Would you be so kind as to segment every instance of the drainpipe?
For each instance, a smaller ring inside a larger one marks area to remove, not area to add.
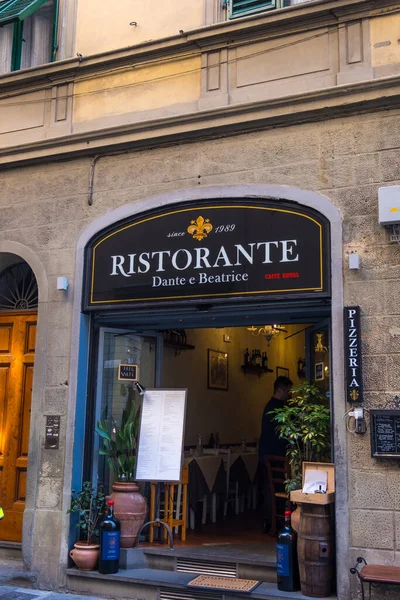
[[[91,162],[90,167],[89,182],[88,201],[88,205],[92,207],[93,201],[93,193],[94,183],[95,167],[97,162],[100,158],[119,155],[126,154],[129,152],[127,150],[122,152],[116,152],[104,154],[99,154],[94,156]]]

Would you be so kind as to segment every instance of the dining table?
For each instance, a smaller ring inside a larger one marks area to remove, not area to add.
[[[189,456],[184,458],[184,464],[188,466],[189,475],[188,478],[188,494],[189,504],[191,508],[195,509],[197,502],[203,500],[205,496],[209,494],[218,495],[224,499],[226,494],[226,474],[223,457],[219,455],[204,455],[202,456]]]

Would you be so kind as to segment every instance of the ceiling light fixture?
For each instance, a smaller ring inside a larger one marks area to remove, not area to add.
[[[252,326],[247,328],[251,332],[253,336],[257,337],[263,335],[266,339],[269,346],[269,342],[276,337],[282,332],[288,333],[286,329],[278,325],[274,324],[275,325],[267,325],[259,327]]]

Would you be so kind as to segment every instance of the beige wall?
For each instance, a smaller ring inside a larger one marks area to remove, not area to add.
[[[391,64],[400,64],[400,45],[399,41],[400,21],[400,15],[396,14],[390,16],[373,19],[371,23],[371,44],[372,66],[376,67]]]
[[[185,436],[185,444],[190,445],[197,444],[198,434],[202,434],[202,443],[207,444],[211,433],[219,432],[221,444],[240,443],[243,436],[250,443],[254,443],[259,437],[263,410],[273,391],[273,384],[276,377],[276,366],[282,366],[289,369],[290,377],[296,386],[299,382],[297,374],[297,360],[305,356],[305,339],[304,332],[285,341],[285,336],[301,330],[304,326],[287,326],[288,334],[282,333],[275,339],[271,341],[269,348],[263,336],[255,337],[245,328],[227,328],[187,330],[188,343],[195,345],[195,350],[182,352],[177,358],[173,349],[164,348],[164,365],[163,386],[168,387],[188,388],[188,397]],[[228,353],[228,392],[207,388],[207,352],[208,348]],[[267,351],[268,366],[273,371],[260,377],[253,373],[244,373],[241,367],[244,363],[244,354],[247,347],[250,351],[256,348],[262,352]],[[224,334],[231,335],[232,343],[226,343],[223,339]]]
[[[205,0],[153,0],[149,2],[142,0],[120,0],[116,3],[102,2],[95,0],[79,0],[77,12],[77,27],[75,51],[85,55],[99,53],[122,48],[178,34],[180,30],[185,31],[203,26],[205,15]],[[136,22],[138,26],[130,26],[130,22]]]
[[[195,56],[191,58],[166,62],[153,66],[139,66],[111,75],[100,77],[94,77],[81,83],[77,83],[74,90],[76,98],[74,104],[73,120],[77,123],[86,122],[116,115],[144,112],[159,109],[161,113],[168,114],[167,107],[175,105],[180,106],[190,102],[197,102],[200,94],[200,84],[201,58]],[[197,108],[195,103],[192,109]]]
[[[0,163],[11,159],[1,154],[1,149],[16,145],[20,154],[34,157],[35,148],[24,149],[24,144],[41,144],[40,156],[63,154],[71,144],[80,143],[79,151],[110,150],[110,144],[127,143],[126,135],[137,142],[145,137],[147,145],[153,143],[155,123],[163,129],[158,135],[175,135],[190,123],[197,130],[223,124],[231,117],[233,108],[250,102],[271,101],[298,95],[317,94],[308,108],[323,110],[328,104],[324,90],[400,74],[400,46],[397,41],[400,15],[371,14],[367,6],[363,13],[333,27],[328,13],[322,10],[325,3],[313,3],[290,7],[287,11],[271,11],[268,17],[277,29],[272,37],[267,26],[260,28],[257,22],[263,15],[203,29],[187,36],[179,36],[180,22],[189,16],[193,26],[204,22],[203,0],[175,4],[158,0],[150,5],[146,2],[119,0],[117,11],[113,5],[92,0],[80,0],[78,4],[77,27],[77,51],[84,56],[73,63],[54,63],[30,72],[29,79],[17,73],[0,78],[0,109],[5,116],[0,125]],[[286,118],[293,110],[288,99],[286,104],[266,104],[272,119]],[[293,9],[307,11],[314,26],[311,36],[305,21],[295,21]],[[147,18],[153,32],[137,37],[143,26],[129,27],[131,19],[144,24]],[[210,117],[210,124],[203,119],[204,111],[220,109],[221,113]],[[357,90],[359,101],[365,101],[372,88]],[[112,54],[94,57],[90,54],[107,49],[114,49]],[[160,35],[176,35],[165,43],[160,43]],[[147,15],[143,21],[130,16],[134,13]],[[135,35],[135,47],[123,50]],[[142,127],[146,123],[151,135]],[[129,38],[126,42],[121,27]],[[21,78],[15,87],[15,78]]]

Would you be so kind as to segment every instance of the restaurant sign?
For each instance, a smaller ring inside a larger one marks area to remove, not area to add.
[[[179,300],[214,301],[244,297],[311,296],[324,296],[328,295],[329,273],[328,250],[329,244],[327,223],[321,215],[289,203],[246,201],[237,202],[233,201],[186,204],[147,214],[117,225],[93,239],[87,249],[85,309],[103,308],[118,305],[133,305],[175,301]]]
[[[363,397],[362,361],[361,344],[360,309],[358,305],[344,308],[345,334],[345,349],[346,371],[347,376],[346,395],[347,401],[351,403],[363,403]]]

